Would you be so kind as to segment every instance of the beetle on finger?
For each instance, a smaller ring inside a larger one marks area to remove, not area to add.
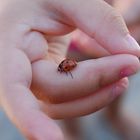
[[[70,74],[73,79],[73,76],[71,72],[77,65],[77,62],[73,59],[65,59],[59,64],[58,69],[59,72],[63,72],[67,73],[65,74],[70,73]]]

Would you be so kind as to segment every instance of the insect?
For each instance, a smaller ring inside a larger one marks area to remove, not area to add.
[[[63,72],[67,73],[65,74],[70,73],[71,77],[73,78],[71,71],[73,69],[77,66],[77,62],[75,60],[71,59],[66,59],[64,60],[59,64],[58,69],[59,72]]]

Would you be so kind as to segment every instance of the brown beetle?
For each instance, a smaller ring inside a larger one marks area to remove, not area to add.
[[[73,79],[73,77],[71,71],[73,69],[77,66],[77,62],[75,60],[71,59],[66,59],[64,60],[59,64],[58,69],[59,72],[65,72],[67,75],[68,71]]]

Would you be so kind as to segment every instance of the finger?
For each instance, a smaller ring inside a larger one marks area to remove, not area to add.
[[[113,56],[110,56],[94,60],[89,60],[78,63],[77,67],[71,71],[73,78],[69,75],[67,75],[63,72],[61,73],[56,70],[58,66],[47,61],[39,61],[32,64],[33,74],[33,79],[32,86],[35,90],[34,91],[35,95],[40,99],[50,101],[56,103],[72,100],[88,95],[102,88],[107,85],[117,81],[122,78],[126,76],[129,76],[135,73],[140,69],[140,65],[139,61],[136,56],[128,55],[117,55]]]
[[[118,12],[108,4],[102,0],[90,0],[86,1],[82,0],[77,1],[73,0],[68,2],[66,2],[62,0],[58,2],[56,0],[52,2],[50,2],[60,13],[60,9],[61,9],[61,13],[67,17],[67,20],[66,18],[60,19],[67,25],[75,26],[96,40],[103,46],[105,46],[108,51],[114,54],[123,53],[128,53],[140,56],[140,50],[139,46],[135,40],[130,36],[127,28],[122,17],[119,12]]]
[[[27,32],[25,36],[22,37],[23,41],[22,45],[19,48],[23,50],[28,57],[31,62],[36,61],[43,58],[47,55],[48,49],[48,44],[45,38],[41,33],[36,31],[31,31],[33,32]]]
[[[103,0],[106,1],[108,4],[113,5],[114,1],[115,0]]]
[[[72,35],[72,40],[71,44],[75,46],[76,46],[81,53],[89,57],[93,58],[97,58],[110,55],[110,51],[109,53],[108,50],[105,49],[103,45],[102,47],[95,39],[91,38],[87,35],[81,31],[80,30],[76,30]]]
[[[58,139],[63,140],[63,139],[61,131],[55,123],[40,110],[38,103],[32,92],[29,89],[31,81],[31,66],[29,61],[25,54],[21,51],[17,49],[11,48],[1,48],[0,51],[1,55],[0,56],[0,65],[3,67],[0,67],[0,100],[1,104],[8,116],[11,120],[21,131],[29,140],[38,139],[36,140],[41,140],[50,139],[54,140]],[[54,132],[51,131],[54,130]]]
[[[2,106],[11,120],[24,135],[30,140],[35,140],[33,139],[42,140],[50,139],[55,140],[63,140],[63,136],[61,131],[59,127],[53,122],[53,120],[46,116],[40,109],[38,105],[37,101],[31,92],[25,87],[21,85],[16,85],[12,86],[8,89],[3,91],[3,95],[1,97],[0,95],[2,102]]]
[[[83,98],[78,99],[70,102],[67,102],[59,104],[47,104],[41,107],[53,118],[58,119],[75,117],[89,114],[95,112],[104,107],[110,103],[117,97],[121,94],[127,89],[128,85],[128,80],[129,79],[125,78],[123,79],[122,79],[118,82],[111,85],[95,93],[90,95]]]
[[[48,40],[48,47],[49,45],[48,50],[48,54],[46,55],[46,59],[49,60],[55,61],[55,62],[59,64],[66,56],[68,49],[71,39],[71,34],[67,34],[69,35],[57,36],[53,37],[55,36],[46,36],[47,42]]]

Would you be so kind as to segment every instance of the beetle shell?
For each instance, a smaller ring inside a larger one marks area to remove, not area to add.
[[[58,67],[58,71],[63,72],[67,72],[65,73],[69,72],[77,66],[77,62],[74,60],[70,59],[66,59],[64,60],[60,63]]]

